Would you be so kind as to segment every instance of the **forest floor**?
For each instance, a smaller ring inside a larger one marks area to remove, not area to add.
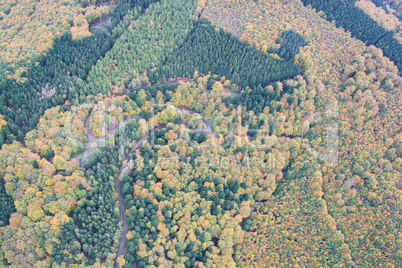
[[[94,22],[89,25],[89,31],[93,33],[96,32],[103,31],[107,31],[108,33],[107,27],[111,25],[112,23],[112,18],[109,16],[108,18]],[[109,14],[112,12],[117,5],[117,4],[112,3],[112,1],[108,1],[106,2],[101,4],[100,6],[109,6],[110,8]]]
[[[104,20],[98,21],[94,23],[89,26],[89,31],[93,33],[98,32],[104,31],[108,32],[107,27],[111,25],[112,23],[111,17],[108,18]],[[110,36],[110,33],[109,34]]]

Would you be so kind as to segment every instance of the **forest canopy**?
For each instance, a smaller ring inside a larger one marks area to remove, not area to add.
[[[22,1],[0,1],[0,24],[4,30],[0,35],[0,265],[6,267],[260,267],[399,267],[402,260],[402,169],[402,79],[400,75],[398,1],[380,1],[220,0]]]
[[[300,44],[291,42],[291,38],[288,34],[284,39],[290,39],[288,43],[281,45],[280,55],[285,56],[285,60],[276,59],[271,55],[260,53],[256,48],[238,40],[237,38],[230,34],[226,33],[221,29],[216,30],[208,21],[201,19],[195,25],[186,42],[168,60],[164,66],[150,73],[150,78],[153,82],[159,79],[175,77],[190,76],[196,71],[206,74],[209,72],[225,77],[235,84],[245,88],[246,86],[253,87],[258,85],[265,86],[274,81],[279,81],[296,76],[300,71],[300,67],[292,63],[293,58]],[[302,44],[305,39],[301,36]],[[296,48],[292,49],[293,44]]]

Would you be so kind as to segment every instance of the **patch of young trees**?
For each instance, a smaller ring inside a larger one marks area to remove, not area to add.
[[[86,176],[93,186],[92,190],[88,192],[87,200],[83,202],[79,202],[73,216],[77,227],[75,234],[81,243],[83,252],[91,262],[89,263],[94,263],[96,259],[107,256],[108,253],[113,253],[116,251],[118,242],[118,228],[116,228],[119,222],[118,217],[119,215],[113,194],[115,192],[114,181],[114,170],[109,165],[107,159],[107,153],[104,149],[103,152],[90,157],[96,157],[96,159],[90,158],[84,165],[87,171]]]
[[[9,221],[10,215],[15,212],[15,210],[14,201],[12,197],[8,195],[7,194],[5,190],[4,185],[1,181],[0,183],[0,205],[1,203],[0,210],[0,227],[2,227],[8,225]]]
[[[86,88],[93,94],[109,92],[116,88],[120,89],[127,88],[132,79],[138,77],[145,71],[160,66],[165,62],[167,57],[175,51],[184,41],[188,35],[193,24],[194,20],[192,16],[195,11],[196,1],[192,0],[179,1],[177,0],[167,0],[154,3],[149,6],[146,12],[135,21],[127,26],[128,28],[102,60],[98,62],[88,76]]]

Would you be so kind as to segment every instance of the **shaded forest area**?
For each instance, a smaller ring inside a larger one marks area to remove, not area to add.
[[[283,39],[289,42],[284,41],[278,53],[285,59],[277,59],[272,56],[265,53],[261,53],[258,49],[249,45],[245,42],[240,41],[236,37],[220,28],[216,30],[209,21],[200,18],[195,25],[186,42],[168,60],[164,66],[149,73],[150,81],[155,82],[160,79],[173,77],[192,76],[196,71],[206,74],[209,72],[225,77],[235,84],[243,88],[247,86],[252,87],[259,85],[264,87],[270,83],[275,81],[279,81],[294,77],[300,73],[300,67],[292,62],[300,46],[304,44],[304,39],[301,35],[302,42],[292,42],[296,34],[284,34]]]
[[[157,1],[145,0],[122,0],[111,15],[113,24],[109,28],[109,32],[98,32],[82,39],[73,40],[69,31],[55,41],[53,48],[35,62],[31,64],[26,63],[28,68],[21,75],[19,82],[12,78],[0,77],[0,112],[8,123],[8,130],[2,131],[4,143],[10,143],[17,138],[19,141],[23,141],[25,134],[31,129],[37,125],[39,119],[43,114],[45,110],[58,105],[63,105],[67,99],[70,102],[82,102],[90,92],[85,85],[85,81],[89,72],[93,67],[113,46],[115,42],[124,32],[132,20],[138,18],[150,4]],[[13,68],[3,62],[0,66],[0,73],[12,72]]]
[[[8,225],[10,216],[15,210],[14,202],[13,198],[6,193],[3,182],[0,182],[0,205],[1,203],[0,210],[0,227],[2,227]]]

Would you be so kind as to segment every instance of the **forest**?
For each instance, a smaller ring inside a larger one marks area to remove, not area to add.
[[[0,152],[0,267],[205,267],[399,267],[402,260],[402,176],[402,157],[401,110],[402,84],[399,42],[382,25],[351,2],[288,0],[235,1],[215,0],[146,0],[82,1],[3,1],[0,6],[0,25],[6,30],[0,36]],[[372,1],[375,5],[396,16],[399,9],[397,1]],[[26,27],[18,24],[23,19],[28,21]]]
[[[352,33],[352,36],[361,40],[368,46],[373,45],[383,50],[384,55],[391,59],[399,69],[402,69],[402,44],[395,39],[392,31],[388,32],[362,10],[355,6],[355,1],[342,0],[338,1],[333,0],[329,1],[309,0],[301,0],[306,6],[310,5],[318,11],[322,11],[328,14],[326,18],[330,21],[335,20],[337,27],[342,27]]]
[[[387,11],[391,11],[393,13],[398,16],[399,20],[401,20],[402,16],[402,6],[400,1],[394,0],[374,0],[372,1],[376,6],[385,8]],[[390,10],[387,6],[388,6],[395,10]]]
[[[2,182],[0,182],[0,201],[2,205],[1,207],[0,220],[1,227],[8,225],[10,216],[15,210],[14,203],[12,197],[8,195],[7,194],[4,187],[4,183]]]
[[[11,143],[13,139],[23,140],[26,133],[37,125],[39,119],[43,114],[45,110],[58,105],[62,105],[66,102],[82,101],[89,94],[93,92],[85,86],[85,81],[93,66],[113,47],[114,43],[128,26],[131,20],[135,20],[152,1],[141,1],[143,0],[129,1],[124,1],[119,2],[111,15],[113,22],[106,31],[98,32],[80,39],[74,39],[71,32],[66,32],[57,39],[51,49],[44,55],[38,56],[36,60],[30,60],[21,67],[22,71],[17,79],[13,78],[0,80],[0,112],[8,123],[8,130],[2,134],[6,142]],[[3,64],[1,72],[11,73],[15,71],[11,66]],[[50,97],[52,101],[44,101]],[[12,93],[19,92],[19,94]]]
[[[190,76],[196,71],[205,74],[209,72],[223,76],[228,79],[233,83],[243,88],[247,86],[252,87],[259,85],[265,86],[272,82],[282,80],[293,77],[300,73],[299,66],[291,64],[298,48],[292,48],[293,44],[291,36],[284,36],[290,43],[282,43],[279,54],[286,57],[286,61],[276,59],[272,56],[261,53],[256,49],[221,30],[216,31],[212,25],[206,20],[201,19],[196,22],[192,31],[183,46],[175,52],[161,68],[150,71],[149,76],[152,83],[160,79],[167,79],[173,77],[179,77]]]

